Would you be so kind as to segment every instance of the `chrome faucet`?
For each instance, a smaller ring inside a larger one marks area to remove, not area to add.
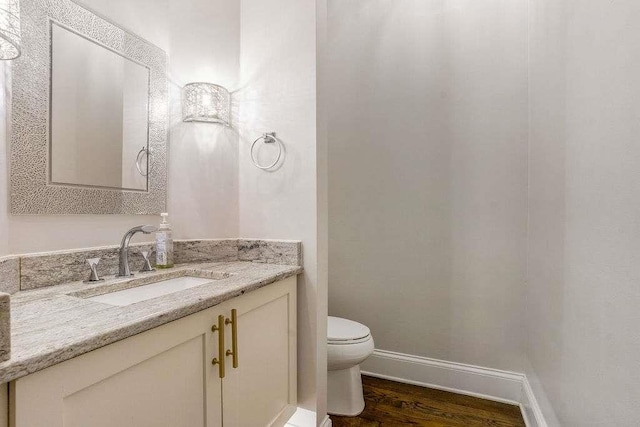
[[[128,259],[129,249],[129,244],[131,239],[136,233],[141,232],[145,234],[149,234],[153,232],[157,231],[157,227],[150,225],[141,225],[133,228],[126,232],[122,240],[119,251],[119,270],[118,277],[128,277],[133,276],[130,270]]]

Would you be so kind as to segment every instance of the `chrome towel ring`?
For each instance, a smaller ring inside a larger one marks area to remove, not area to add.
[[[148,148],[143,146],[141,150],[139,151],[137,156],[136,159],[136,167],[141,176],[148,177],[150,171],[149,170],[149,164],[148,159],[150,152]],[[146,153],[147,159],[147,173],[143,172],[141,165],[142,155]]]
[[[254,141],[251,146],[250,151],[251,159],[254,165],[258,168],[263,170],[267,170],[272,168],[277,165],[281,158],[283,149],[281,142],[276,138],[276,132],[272,132],[270,133],[265,133]],[[264,140],[264,143],[269,144],[276,144],[278,147],[278,153],[276,159],[271,164],[264,166],[259,164],[255,157],[254,152],[255,145],[261,140]]]

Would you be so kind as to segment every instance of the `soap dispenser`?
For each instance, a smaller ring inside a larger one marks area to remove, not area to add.
[[[168,213],[161,213],[162,221],[156,233],[156,268],[160,268],[160,269],[173,267],[173,243],[170,225],[167,221]]]

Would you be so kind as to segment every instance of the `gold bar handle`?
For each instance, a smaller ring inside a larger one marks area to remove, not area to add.
[[[212,332],[218,332],[218,358],[214,358],[212,361],[212,365],[219,365],[219,377],[224,379],[225,375],[225,357],[224,353],[225,343],[224,335],[225,325],[225,315],[218,315],[218,324],[212,326]]]
[[[226,351],[226,356],[233,355],[233,368],[238,368],[238,350],[237,327],[237,310],[232,308],[231,315],[231,319],[226,319],[224,324],[232,324],[232,349]]]

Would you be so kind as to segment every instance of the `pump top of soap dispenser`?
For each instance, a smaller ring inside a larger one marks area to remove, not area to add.
[[[161,213],[162,221],[159,226],[159,230],[165,230],[170,229],[170,225],[167,221],[168,217],[168,213]]]

